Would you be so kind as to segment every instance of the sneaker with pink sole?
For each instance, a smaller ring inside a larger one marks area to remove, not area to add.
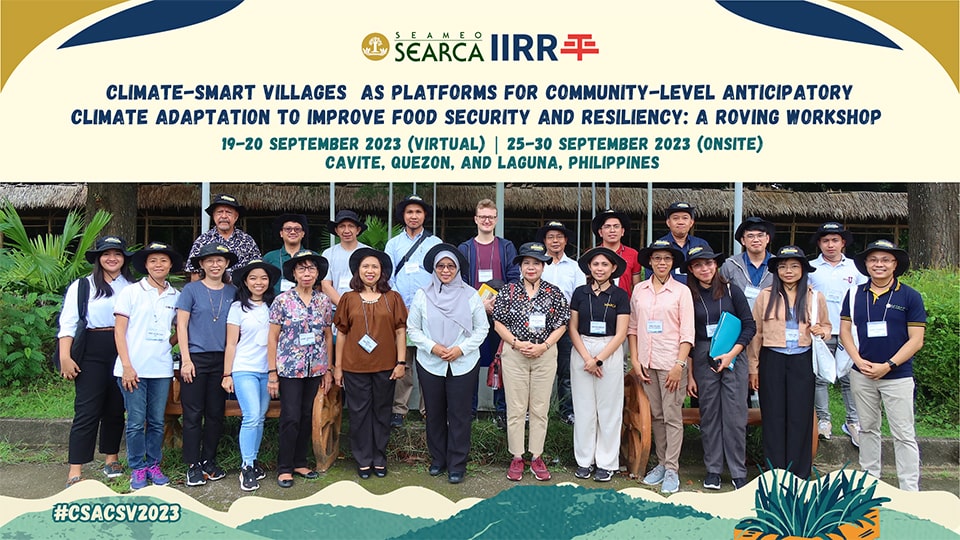
[[[511,462],[509,469],[508,468],[507,478],[512,481],[519,481],[522,479],[524,467],[524,463],[523,458],[514,458]]]
[[[541,457],[538,457],[530,461],[530,469],[536,479],[540,481],[546,481],[551,479],[551,475]]]

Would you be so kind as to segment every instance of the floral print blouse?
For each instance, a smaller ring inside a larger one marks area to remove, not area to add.
[[[329,365],[329,350],[332,345],[325,342],[325,328],[330,327],[332,323],[333,305],[329,297],[317,290],[313,291],[309,305],[305,305],[295,289],[290,289],[276,297],[270,308],[269,317],[270,323],[281,327],[277,348],[277,369],[279,377],[296,378],[315,377],[325,374]]]

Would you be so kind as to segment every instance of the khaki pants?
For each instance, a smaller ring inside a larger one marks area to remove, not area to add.
[[[881,471],[881,407],[886,416],[891,433],[894,438],[894,451],[900,490],[908,491],[919,491],[920,473],[920,457],[915,432],[914,403],[914,378],[906,378],[873,380],[852,369],[849,375],[851,387],[860,419],[861,433],[859,459],[861,468],[879,479]]]
[[[669,470],[678,471],[683,435],[682,405],[686,394],[687,368],[683,368],[678,389],[673,392],[668,392],[665,386],[669,370],[647,369],[652,382],[641,385],[650,403],[652,422],[651,427],[659,463]]]
[[[508,346],[504,346],[501,357],[507,412],[507,434],[509,451],[514,456],[522,456],[525,450],[524,443],[524,431],[525,417],[529,411],[529,450],[534,457],[542,454],[546,435],[551,394],[557,367],[557,347],[551,347],[539,358],[529,359]]]

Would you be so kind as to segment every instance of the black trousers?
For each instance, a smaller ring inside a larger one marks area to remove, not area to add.
[[[198,369],[205,365],[209,365],[206,358],[200,363],[197,357],[201,355],[219,355],[219,369],[196,373],[191,383],[186,383],[181,379],[180,399],[183,411],[183,462],[189,464],[200,463],[204,461],[215,461],[219,442],[223,432],[226,394],[222,387],[223,353],[193,353],[194,363]]]
[[[426,435],[428,448],[432,459],[432,464],[447,468],[449,472],[465,473],[471,443],[471,402],[472,390],[478,387],[479,364],[466,374],[458,376],[453,375],[448,364],[446,376],[436,376],[417,364],[421,392],[428,412],[426,419]]]
[[[812,355],[810,351],[795,355],[785,355],[763,347],[760,352],[759,371],[759,393],[762,415],[762,435],[765,458],[776,468],[787,469],[802,479],[809,478],[812,465],[812,432],[813,428],[815,377],[812,366]]]
[[[390,421],[395,385],[395,380],[390,380],[391,370],[371,373],[363,373],[343,372],[345,402],[349,411],[351,451],[359,467],[367,467],[371,466],[382,467],[386,466],[386,447],[390,434]]]
[[[69,437],[69,464],[84,464],[93,460],[95,444],[99,430],[99,451],[104,454],[117,454],[124,429],[124,404],[122,395],[113,373],[117,353],[113,331],[87,331],[86,351],[81,358],[76,360],[81,371],[74,380],[75,386],[75,413]]]
[[[297,378],[279,377],[279,396],[281,408],[279,422],[278,474],[291,474],[294,469],[308,467],[307,460],[308,448],[312,440],[312,429],[313,407],[316,396],[322,382],[322,377],[311,377]]]

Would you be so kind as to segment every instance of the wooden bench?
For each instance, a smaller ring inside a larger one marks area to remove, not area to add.
[[[335,385],[326,396],[319,391],[314,403],[312,441],[318,471],[324,472],[332,466],[339,454],[340,429],[342,418],[342,394],[339,388]],[[183,413],[180,397],[180,382],[177,374],[172,380],[165,409],[164,436],[164,447],[182,448],[182,425],[180,419]],[[228,399],[225,404],[225,416],[240,417],[242,413],[238,401],[234,399]],[[280,418],[280,400],[270,400],[266,418]]]
[[[627,471],[632,478],[641,479],[648,463],[652,439],[651,432],[651,414],[649,401],[642,387],[642,382],[636,374],[630,372],[625,375],[624,382],[625,386],[623,418],[623,425],[621,433],[621,460],[627,464]],[[700,423],[700,408],[683,408],[683,425],[694,425]],[[762,421],[760,408],[748,408],[747,426],[761,425]],[[815,459],[818,447],[818,432],[816,418],[814,411],[812,446],[812,454]]]

